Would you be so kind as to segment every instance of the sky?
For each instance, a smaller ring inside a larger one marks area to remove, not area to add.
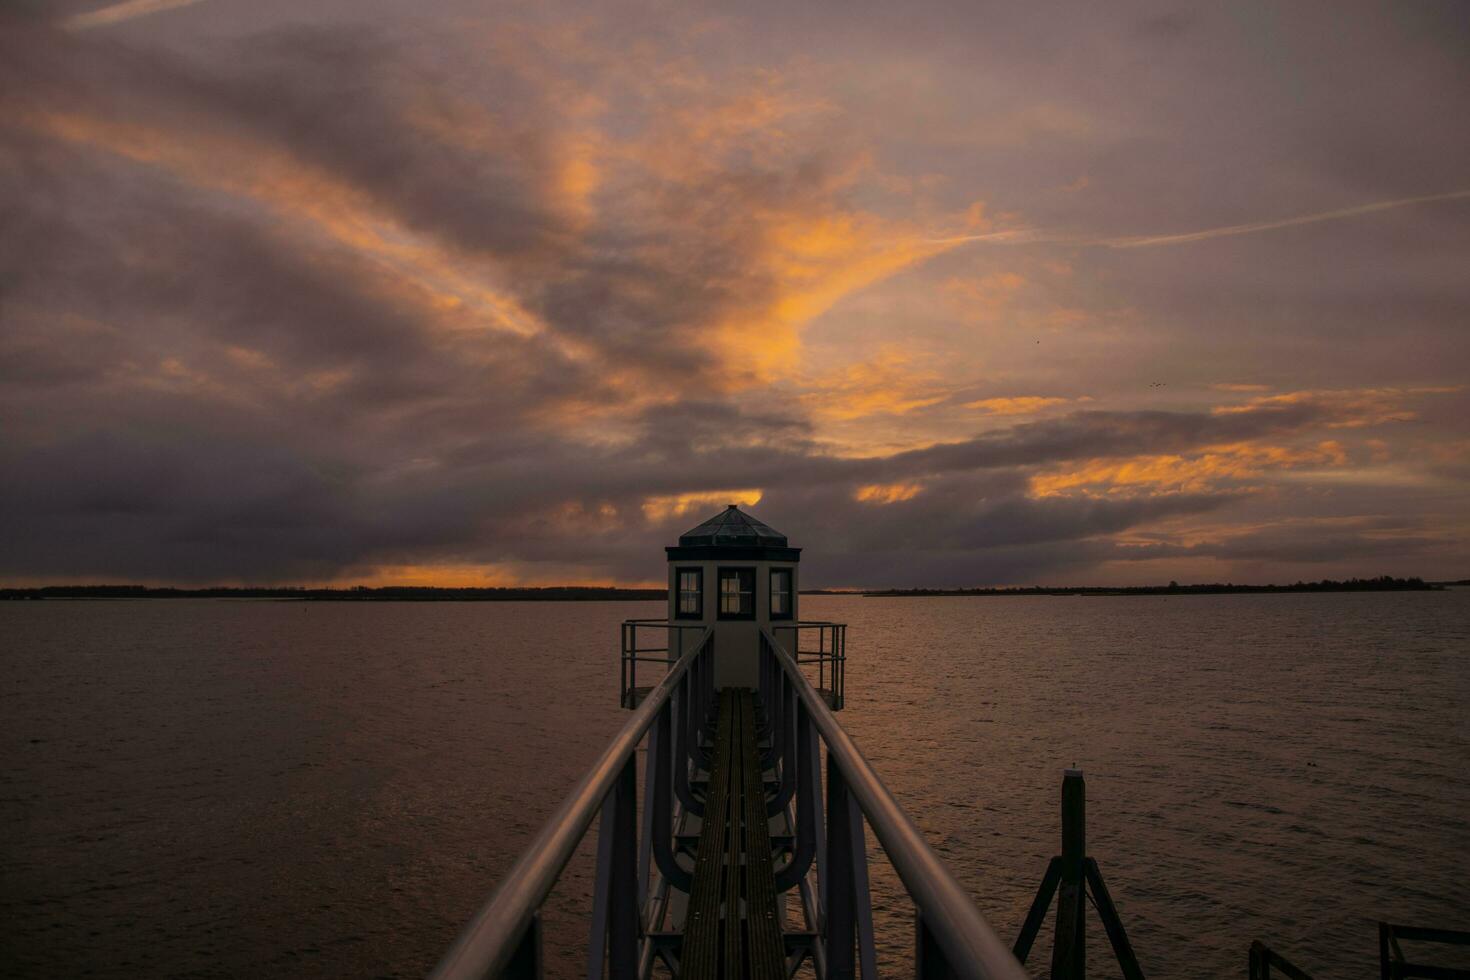
[[[9,0],[0,22],[0,583],[515,585],[662,583],[665,544],[733,501],[803,546],[803,587],[1272,582],[1379,574],[1470,577],[1470,6],[1450,2],[1161,4],[541,3],[357,0]]]

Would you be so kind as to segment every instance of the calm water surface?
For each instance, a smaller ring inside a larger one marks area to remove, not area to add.
[[[661,603],[371,604],[201,601],[84,602],[0,603],[0,975],[21,977],[422,976],[625,716],[615,708],[617,622],[662,613]],[[1470,928],[1470,591],[1417,594],[1079,598],[871,599],[805,597],[803,615],[850,622],[847,728],[1004,938],[1012,939],[1059,838],[1059,770],[1076,763],[1088,772],[1088,837],[1149,977],[1242,977],[1248,942],[1262,937],[1320,978],[1376,976],[1376,919]],[[575,943],[590,884],[587,848],[552,900],[548,929],[559,976],[576,973]],[[912,911],[875,851],[874,882],[885,976],[905,975]],[[1093,976],[1109,976],[1101,928],[1090,925]],[[1049,925],[1032,962],[1047,962]]]

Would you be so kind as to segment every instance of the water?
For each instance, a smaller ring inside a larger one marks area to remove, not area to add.
[[[0,603],[0,974],[17,977],[422,976],[625,716],[615,707],[617,622],[661,613],[661,604],[366,604],[199,601],[71,602]],[[927,599],[803,598],[803,615],[850,622],[848,704],[842,721],[1004,938],[1013,938],[1058,839],[1059,770],[1075,763],[1088,772],[1088,838],[1149,977],[1242,977],[1248,942],[1261,937],[1320,978],[1374,976],[1377,920],[1470,927],[1470,781],[1470,592],[1357,595]],[[550,902],[548,928],[557,975],[571,975],[590,881],[586,848]],[[911,928],[910,908],[874,850],[874,887],[884,976],[904,975]],[[1092,975],[1108,976],[1105,937],[1089,923]],[[1031,962],[1048,962],[1048,924]]]

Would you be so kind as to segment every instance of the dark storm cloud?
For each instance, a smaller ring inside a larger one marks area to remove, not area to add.
[[[302,25],[281,28],[238,42],[216,41],[190,58],[125,47],[97,35],[70,36],[36,20],[8,20],[5,31],[5,75],[12,100],[51,109],[103,111],[122,120],[192,127],[200,137],[225,131],[288,147],[303,164],[319,166],[362,188],[393,208],[410,226],[453,238],[473,249],[520,257],[557,234],[562,221],[545,197],[546,135],[533,122],[545,108],[539,93],[505,72],[493,76],[496,103],[481,114],[445,96],[454,89],[392,40],[367,28],[331,29]],[[463,142],[433,138],[435,128],[462,132]],[[494,137],[488,152],[474,140]]]
[[[1335,560],[1415,554],[1430,546],[1420,529],[1355,526],[1197,546],[1119,546],[1116,535],[1163,521],[1226,515],[1256,490],[1240,481],[1215,488],[1037,497],[1031,479],[1048,468],[1247,442],[1309,440],[1364,420],[1353,400],[1311,393],[1227,410],[1088,410],[951,437],[919,449],[859,456],[828,441],[804,404],[760,387],[762,353],[786,339],[751,328],[782,295],[772,242],[798,218],[829,234],[850,214],[836,207],[853,166],[829,145],[783,130],[784,154],[712,153],[660,173],[685,133],[601,157],[594,206],[584,206],[563,167],[579,130],[536,50],[457,53],[380,28],[299,25],[177,49],[59,31],[34,18],[0,21],[0,483],[0,578],[319,581],[384,565],[500,564],[638,581],[660,577],[660,546],[716,505],[702,498],[687,511],[649,501],[756,488],[760,514],[806,548],[812,585],[1025,582],[1129,557]],[[1099,172],[1117,168],[1116,200],[1084,205],[1068,219],[1105,221],[1158,191],[1163,214],[1185,194],[1120,150]],[[1190,46],[1221,31],[1213,19],[1162,13],[1110,21],[1106,36],[1159,49]],[[1462,307],[1462,292],[1438,276],[1371,290],[1360,274],[1361,303],[1431,317]],[[526,333],[500,329],[478,308],[446,306],[439,278],[461,275],[515,300],[539,325]],[[1301,301],[1299,260],[1286,256],[1242,303],[1248,310]],[[1166,304],[1209,306],[1213,269],[1186,269],[1156,292]],[[1066,46],[1030,21],[1013,25],[1032,46],[1060,53]],[[859,500],[860,487],[913,485],[888,503]],[[894,25],[894,44],[920,43],[934,24]],[[410,277],[398,264],[409,247],[431,253]],[[656,129],[658,120],[617,120],[628,131]],[[1462,459],[1438,459],[1439,473],[1461,473]],[[687,129],[716,114],[695,105]]]
[[[984,466],[1025,465],[1079,459],[1177,451],[1205,445],[1251,439],[1293,432],[1333,414],[1327,407],[1309,400],[1292,404],[1263,406],[1250,411],[1223,414],[1188,412],[1078,412],[1058,419],[1022,424],[968,441],[937,446],[904,453],[870,464],[874,476],[935,472]]]
[[[494,264],[560,333],[595,345],[605,368],[660,373],[666,378],[711,377],[715,368],[698,328],[771,294],[772,282],[752,261],[762,229],[743,218],[758,204],[800,208],[803,197],[821,194],[821,167],[807,167],[790,174],[713,172],[681,186],[629,188],[630,195],[652,198],[646,209],[579,230],[560,197],[551,150],[557,113],[542,93],[510,69],[482,62],[473,92],[438,76],[436,56],[365,28],[343,30],[296,26],[226,44],[221,41],[190,57],[127,48],[93,36],[71,37],[37,23],[12,21],[4,33],[4,80],[13,112],[88,113],[105,123],[126,122],[179,133],[207,148],[212,139],[247,140],[285,149],[300,166],[317,168],[387,209],[407,226]],[[303,273],[255,268],[261,260],[327,262],[321,278],[343,279],[339,256],[303,256],[278,242],[237,264],[231,254],[199,255],[189,266],[235,272],[197,291],[202,296],[222,289],[227,304],[243,293],[295,296],[266,285]],[[254,230],[202,228],[203,207],[184,215],[173,201],[167,213],[140,217],[156,229],[195,235],[194,245],[225,252],[250,244],[234,241]],[[114,231],[94,228],[97,215],[81,206],[88,197],[112,208],[132,194],[132,188],[83,189],[73,183],[47,195],[71,211],[58,216],[102,236]],[[324,325],[365,323],[383,316],[346,308],[378,301],[347,296],[340,311],[301,311],[300,321]],[[55,142],[11,131],[22,155],[53,155]],[[33,181],[63,183],[54,161],[42,161],[22,176],[31,195]],[[247,171],[250,159],[223,159],[217,165]],[[310,332],[327,348],[336,344],[326,328]]]
[[[1134,558],[1208,558],[1240,565],[1251,564],[1266,570],[1272,567],[1350,563],[1364,569],[1374,568],[1378,562],[1412,556],[1421,560],[1452,557],[1457,553],[1453,542],[1414,521],[1387,518],[1283,522],[1232,534],[1222,540],[1192,545],[1163,544],[1133,545]]]
[[[4,72],[12,119],[38,113],[92,113],[99,121],[182,128],[200,145],[221,137],[283,147],[302,166],[318,167],[387,208],[408,226],[495,260],[560,332],[595,344],[604,360],[641,370],[668,370],[670,379],[711,367],[698,328],[772,290],[751,263],[761,229],[739,217],[756,203],[800,208],[803,197],[822,193],[820,166],[789,173],[713,172],[681,186],[632,189],[653,199],[639,223],[606,223],[572,234],[573,219],[558,202],[548,147],[555,113],[541,92],[493,62],[479,66],[491,98],[481,103],[425,67],[424,55],[364,29],[284,28],[187,58],[61,34],[36,22],[7,22]],[[190,189],[125,171],[125,164],[60,148],[53,136],[12,127],[5,135],[25,161],[7,198],[38,229],[60,220],[64,228],[13,248],[43,251],[15,260],[55,270],[90,244],[103,257],[116,250],[100,238],[126,233],[134,251],[154,255],[154,238],[191,236],[187,253],[211,248],[185,269],[150,268],[163,274],[137,282],[134,269],[116,270],[134,290],[194,292],[228,312],[242,302],[285,302],[267,283],[285,285],[284,297],[299,294],[291,276],[341,280],[340,290],[362,289],[358,271],[331,267],[344,257],[323,251],[303,257],[300,243],[273,240],[226,207],[169,199]],[[331,317],[323,310],[301,310],[300,321],[322,325],[304,338],[337,349],[330,328],[393,315],[348,307]],[[130,207],[123,232],[108,226],[105,211]],[[189,295],[127,297],[174,308]],[[271,311],[246,310],[257,324],[288,322]],[[235,273],[211,282],[188,274],[208,268]],[[342,296],[342,304],[373,305],[376,296]],[[83,268],[75,278],[86,281],[107,270]],[[91,244],[66,240],[66,233],[92,236]],[[221,163],[248,171],[249,158]],[[305,261],[325,269],[291,269]]]

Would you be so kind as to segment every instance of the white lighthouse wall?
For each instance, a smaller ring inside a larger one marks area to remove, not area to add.
[[[670,624],[713,627],[715,634],[715,682],[717,687],[758,687],[759,627],[785,626],[799,621],[799,565],[793,562],[738,560],[702,560],[698,561],[670,561],[668,574],[669,588],[668,613]],[[721,568],[755,569],[755,618],[751,620],[721,620],[718,616],[718,575]],[[702,615],[698,620],[677,618],[678,587],[677,571],[696,567],[702,570]],[[792,618],[772,621],[770,617],[770,573],[772,569],[789,569],[792,573]],[[676,635],[669,644],[671,651],[686,652],[696,646],[702,633],[698,628],[672,631]],[[776,638],[790,649],[794,631],[781,630]]]

